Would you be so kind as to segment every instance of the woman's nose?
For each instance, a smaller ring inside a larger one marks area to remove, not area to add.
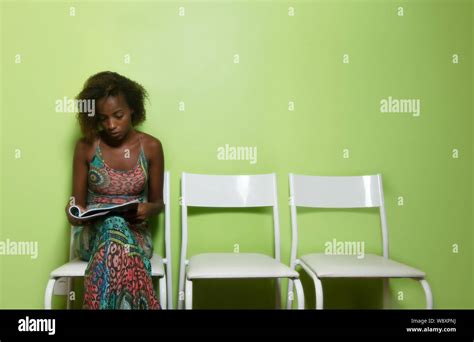
[[[116,130],[114,129],[118,126],[117,125],[114,121],[115,120],[107,120],[107,129],[110,131]]]

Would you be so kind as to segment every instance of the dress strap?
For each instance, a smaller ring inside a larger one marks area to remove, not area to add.
[[[138,134],[138,138],[140,143],[140,148],[143,150],[142,142],[140,134]]]
[[[96,147],[95,148],[96,150],[100,148],[99,144],[100,146],[100,139],[101,141],[100,136],[97,137],[99,138],[97,138],[95,143]]]
[[[96,152],[99,156],[102,161],[104,161],[104,159],[102,155],[102,152],[100,146],[101,139],[99,135],[96,143],[96,147],[95,150]]]
[[[140,144],[140,153],[145,160],[146,158],[146,156],[144,150],[142,141],[140,133],[138,136]]]
[[[138,136],[140,143],[140,147],[139,160],[145,172],[146,181],[148,181],[148,162],[143,146],[142,142],[141,135]],[[144,189],[147,190],[147,188]]]

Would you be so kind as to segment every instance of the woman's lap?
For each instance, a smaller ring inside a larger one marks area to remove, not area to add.
[[[130,224],[121,217],[117,216],[111,216],[94,222],[91,226],[75,227],[74,239],[75,254],[85,261],[89,261],[85,275],[85,287],[84,308],[123,309],[145,309],[150,308],[155,309],[160,307],[156,298],[151,281],[151,266],[150,259],[153,253],[151,235],[148,229],[132,229]]]
[[[150,232],[146,224],[140,226],[136,225],[130,225],[126,220],[119,216],[110,216],[103,219],[97,220],[90,225],[78,226],[74,227],[73,242],[75,255],[85,261],[89,261],[92,255],[96,239],[100,239],[103,234],[107,235],[102,237],[116,238],[118,243],[129,246],[135,252],[140,253],[150,259],[153,254],[153,246]],[[135,229],[131,227],[137,227]]]

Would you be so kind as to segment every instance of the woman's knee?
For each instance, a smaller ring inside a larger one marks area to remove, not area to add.
[[[113,215],[111,216],[107,216],[104,221],[105,222],[116,223],[120,223],[122,224],[128,222],[121,216],[117,215]]]
[[[136,242],[131,231],[128,223],[123,217],[119,216],[107,216],[103,221],[99,222],[98,231],[98,237],[99,241],[108,240],[111,238],[117,239],[121,241],[125,244],[135,244]]]
[[[107,216],[100,225],[102,229],[106,229],[107,230],[112,229],[116,229],[120,230],[123,229],[128,228],[128,224],[126,220],[123,217],[119,216]]]

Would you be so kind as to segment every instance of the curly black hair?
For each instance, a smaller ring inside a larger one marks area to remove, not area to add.
[[[132,125],[135,126],[145,121],[146,117],[145,100],[148,99],[148,94],[142,85],[123,76],[115,72],[105,71],[96,74],[88,78],[83,87],[82,91],[77,95],[76,100],[80,101],[85,100],[93,100],[97,102],[101,98],[123,94],[128,105],[132,111]],[[97,115],[90,116],[90,113],[84,109],[80,109],[77,116],[83,135],[87,141],[92,142],[98,136],[99,130],[99,119]]]

